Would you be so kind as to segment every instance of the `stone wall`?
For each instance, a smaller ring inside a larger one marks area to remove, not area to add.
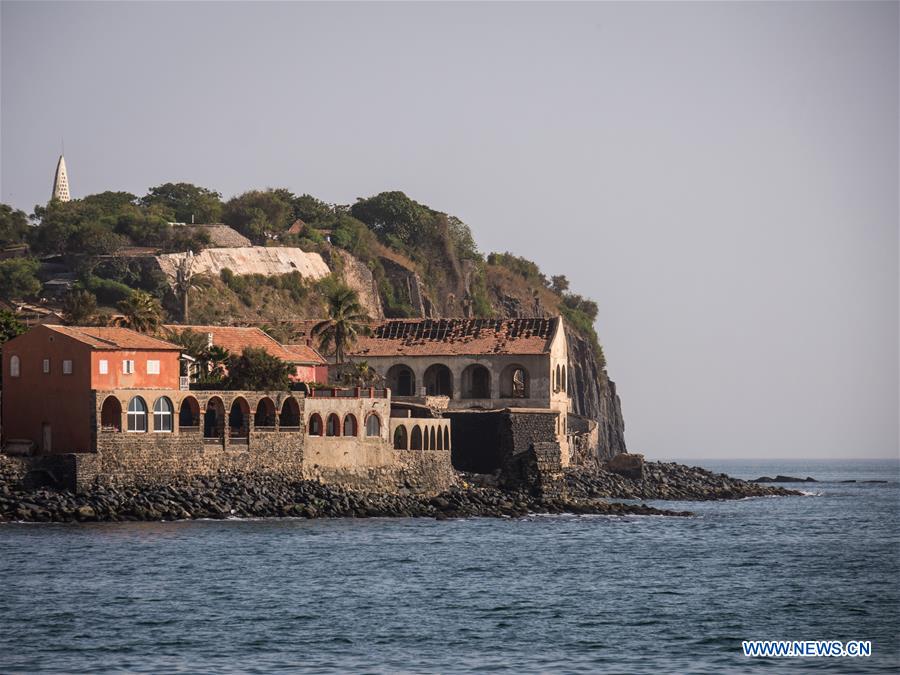
[[[155,434],[138,438],[127,433],[105,434],[99,438],[97,452],[74,454],[77,464],[76,489],[83,490],[93,485],[116,485],[140,483],[164,483],[192,477],[215,474],[221,471],[276,474],[300,479],[303,474],[303,450],[304,434],[299,431],[252,431],[246,440],[237,442],[227,437],[216,439],[204,439],[199,432],[175,434]]]
[[[362,490],[393,492],[400,490],[436,494],[456,483],[449,450],[395,450],[392,446],[389,398],[362,390],[362,395],[328,395],[324,392],[313,398],[285,392],[220,391],[119,390],[93,392],[93,452],[64,454],[29,458],[17,465],[23,476],[28,472],[48,483],[84,491],[95,485],[113,485],[165,483],[223,472],[272,474],[298,480],[307,479]],[[100,426],[102,406],[112,396],[122,407],[122,429],[127,429],[127,402],[138,394],[146,400],[152,416],[152,403],[163,395],[174,403],[176,414],[171,432],[155,431],[151,421],[146,432],[118,431]],[[179,426],[177,410],[184,399],[196,399],[201,411],[199,425]],[[215,427],[203,429],[207,403],[222,401],[226,415]],[[274,419],[266,419],[266,426],[255,425],[256,407],[271,401],[276,412]],[[246,409],[239,429],[230,431],[227,418],[233,404]],[[298,404],[300,418],[283,425],[282,406],[288,401]],[[321,417],[320,435],[309,435],[309,420],[314,415]],[[337,434],[327,436],[324,425],[330,416],[338,418]],[[366,428],[366,420],[375,415],[378,419],[378,427]],[[446,427],[446,420],[424,420]]]
[[[563,486],[562,476],[563,454],[559,445],[555,440],[557,417],[556,411],[538,410],[507,410],[478,412],[448,412],[452,427],[454,468],[475,473],[497,473],[503,486],[514,489],[528,489],[537,495],[550,497],[562,494]]]

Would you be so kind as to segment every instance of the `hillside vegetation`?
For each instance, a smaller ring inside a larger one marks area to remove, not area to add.
[[[341,270],[330,250],[343,249],[370,269],[385,317],[439,316],[496,318],[563,314],[570,325],[590,341],[602,365],[602,352],[592,327],[599,311],[596,303],[571,292],[565,276],[546,276],[535,263],[508,252],[481,254],[468,226],[457,218],[414,201],[401,192],[384,192],[348,205],[332,205],[306,194],[298,196],[285,189],[251,190],[226,201],[214,190],[183,183],[169,183],[152,188],[144,196],[108,191],[65,203],[54,201],[36,208],[31,216],[0,204],[0,247],[17,253],[0,261],[0,299],[75,307],[74,315],[84,318],[83,305],[96,308],[96,315],[115,312],[115,307],[139,291],[159,300],[167,321],[180,321],[182,302],[148,254],[160,252],[200,251],[210,243],[202,231],[177,224],[224,222],[260,246],[295,246],[324,254],[335,274],[315,283],[294,274],[277,277],[223,275],[197,280],[189,291],[191,323],[278,323],[288,319],[311,319],[323,316],[327,291],[340,282]],[[75,282],[67,297],[54,297],[50,280],[63,274]]]

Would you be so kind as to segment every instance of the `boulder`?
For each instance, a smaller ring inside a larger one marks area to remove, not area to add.
[[[631,479],[638,480],[643,478],[644,458],[643,454],[635,454],[621,453],[608,460],[607,467],[609,471]]]

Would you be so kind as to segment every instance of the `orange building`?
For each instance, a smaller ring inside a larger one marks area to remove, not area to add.
[[[123,328],[75,327],[52,325],[40,325],[4,344],[2,349],[3,367],[2,418],[4,443],[20,439],[33,441],[42,453],[90,451],[94,418],[92,390],[137,389],[160,389],[177,390],[181,388],[179,373],[180,346]]]

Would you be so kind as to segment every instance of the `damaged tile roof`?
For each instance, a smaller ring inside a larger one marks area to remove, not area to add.
[[[259,328],[255,327],[247,327],[200,325],[170,325],[164,325],[165,329],[178,333],[189,329],[200,334],[212,334],[212,343],[227,350],[233,354],[239,354],[247,347],[264,349],[269,354],[289,363],[298,364],[313,364],[318,365],[326,363],[325,359],[312,348],[307,347],[305,351],[295,350],[299,345],[290,347],[283,345]]]
[[[131,350],[173,350],[180,351],[181,347],[172,343],[137,332],[130,329],[118,327],[96,327],[68,326],[45,324],[45,327],[58,333],[62,334],[89,345],[95,349],[110,350],[126,349]]]
[[[406,356],[518,354],[548,354],[559,320],[555,318],[483,319],[441,319],[389,320],[374,327],[371,336],[361,336],[352,349],[352,356]]]

